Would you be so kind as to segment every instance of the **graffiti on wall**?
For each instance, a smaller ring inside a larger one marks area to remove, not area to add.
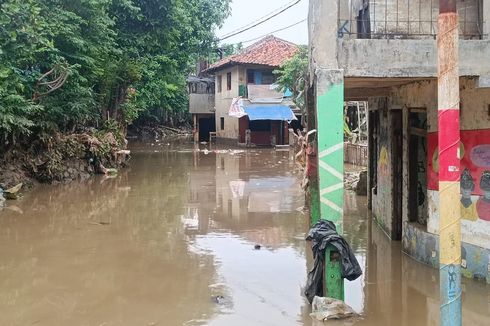
[[[461,140],[459,153],[461,160],[461,198],[462,218],[471,221],[476,221],[479,219],[486,221],[490,221],[490,143],[490,130],[476,130],[472,131],[461,131]],[[438,159],[438,133],[430,133],[428,137],[428,189],[433,190],[438,190],[438,174],[439,170]]]

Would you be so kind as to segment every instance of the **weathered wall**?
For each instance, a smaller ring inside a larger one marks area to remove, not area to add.
[[[426,39],[358,39],[338,38],[339,22],[352,19],[349,9],[349,1],[329,0],[310,0],[309,22],[310,56],[310,76],[314,76],[315,70],[319,68],[334,69],[344,69],[344,77],[437,77],[437,55],[436,42],[433,36]],[[490,56],[490,2],[486,1],[479,10],[484,22],[477,28],[483,31],[485,40],[461,40],[460,45],[460,76],[490,76],[490,65],[482,65]],[[415,1],[411,1],[411,19],[428,21],[430,26],[430,0],[422,0],[422,7],[419,15],[419,6],[414,5]],[[476,20],[476,11],[478,0],[460,0],[458,6],[462,21],[465,17],[464,8],[468,8],[466,12],[466,21]],[[378,12],[384,5],[384,1],[370,1],[379,5],[375,9],[371,9],[371,15],[384,16],[383,12]],[[433,20],[437,21],[438,1],[433,0]],[[417,23],[411,23],[414,30],[419,28],[427,30],[426,23],[421,24]],[[408,0],[399,0],[400,9],[408,5]],[[394,13],[387,10],[389,20],[397,20],[391,17]],[[388,0],[389,6],[397,3],[393,0]],[[406,16],[401,15],[398,20],[406,20]],[[408,30],[408,23],[404,25]]]
[[[393,88],[387,103],[389,117],[389,109],[397,109],[402,108],[404,112],[404,142],[403,205],[403,249],[412,257],[427,264],[437,267],[438,263],[439,201],[437,190],[430,190],[430,184],[434,174],[430,172],[437,164],[433,157],[434,148],[431,153],[431,145],[427,144],[428,156],[426,160],[427,164],[429,190],[427,192],[428,211],[429,215],[427,226],[412,223],[408,221],[408,209],[409,205],[408,188],[408,108],[427,108],[427,127],[429,139],[437,135],[437,80],[428,80]],[[471,207],[465,212],[462,204],[462,228],[464,265],[462,271],[465,276],[473,278],[486,279],[490,284],[490,264],[488,251],[490,250],[490,220],[481,216],[482,207],[489,209],[490,204],[478,206],[478,202],[483,202],[481,191],[478,185],[475,190],[481,193],[473,194]],[[462,107],[461,116],[461,127],[462,133],[472,133],[479,144],[483,143],[490,144],[490,116],[488,111],[490,103],[490,89],[477,89],[477,78],[462,78],[460,83]],[[378,153],[378,194],[373,197],[373,212],[378,222],[389,235],[391,222],[392,197],[391,188],[394,176],[391,171],[391,157],[390,142],[383,138],[390,137],[388,121],[382,112],[383,100],[372,98],[369,106],[380,108],[381,131],[389,136],[384,137],[382,134],[378,137],[380,146]],[[469,159],[473,160],[472,147],[468,144],[464,144],[469,137],[462,135],[463,149],[463,163]],[[478,174],[486,169],[490,171],[490,165],[487,160],[488,167],[479,167]],[[386,154],[381,153],[383,146],[387,146]],[[388,163],[384,169],[384,157],[387,157]],[[480,157],[489,159],[490,152]],[[475,174],[474,179],[477,184],[480,177]],[[474,213],[468,215],[468,210]]]
[[[344,69],[345,77],[437,77],[437,52],[435,40],[389,40],[367,39],[353,39],[351,40],[341,40],[338,58],[339,68]],[[484,64],[490,56],[490,40],[468,40],[459,42],[460,76],[471,76],[490,75],[490,65]]]
[[[212,113],[215,107],[215,94],[200,94],[190,93],[189,96],[189,109],[191,114],[197,114],[201,113],[205,114],[208,113]]]
[[[232,99],[239,95],[239,85],[243,83],[245,74],[244,68],[236,66],[228,69],[222,70],[216,72],[216,123],[217,137],[238,140],[239,128],[238,119],[234,117],[230,117],[228,114]],[[232,72],[232,77],[231,90],[227,90],[227,73]],[[218,76],[222,75],[222,91],[219,93],[218,82]],[[220,118],[224,117],[224,130],[221,130]]]
[[[463,78],[460,83],[462,109],[461,114],[461,128],[462,132],[475,130],[482,133],[486,130],[490,130],[490,117],[488,111],[490,103],[490,89],[480,89],[476,88],[477,79],[473,78]],[[408,107],[426,107],[428,120],[427,128],[429,133],[437,132],[437,91],[437,80],[415,83],[400,87],[393,91],[393,100],[396,105],[402,105]],[[462,236],[464,242],[486,248],[490,248],[490,221],[475,217],[473,221],[466,219],[462,219]],[[438,234],[439,228],[438,191],[428,189],[429,209],[429,217],[427,229],[430,233]],[[429,157],[429,163],[428,170],[434,169],[434,161]],[[480,196],[473,195],[473,202],[479,201]],[[479,180],[479,176],[473,176],[476,184]],[[470,155],[467,150],[464,155]],[[469,148],[468,143],[465,148]],[[490,169],[489,165],[486,169]],[[488,142],[490,145],[490,138]]]
[[[336,0],[310,0],[310,4],[308,20],[309,31],[310,73],[311,78],[315,77],[315,72],[317,68],[334,69],[338,69],[337,56],[338,43],[337,32],[338,8]]]
[[[392,184],[393,180],[392,161],[392,155],[391,138],[392,130],[390,120],[390,112],[389,108],[391,104],[387,99],[381,98],[373,98],[369,103],[369,108],[378,108],[380,122],[379,127],[379,132],[376,138],[378,141],[378,151],[376,154],[378,158],[377,175],[377,181],[376,185],[370,185],[375,188],[373,195],[373,214],[377,222],[391,238],[392,226],[393,204],[392,199],[393,193]]]

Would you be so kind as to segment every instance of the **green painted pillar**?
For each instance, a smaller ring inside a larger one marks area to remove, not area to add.
[[[317,137],[318,147],[317,153],[318,161],[318,184],[320,203],[320,218],[334,222],[338,233],[342,235],[343,231],[344,159],[344,135],[343,131],[344,121],[344,94],[343,71],[337,70],[317,69],[316,74],[316,112],[318,131]],[[341,275],[341,264],[333,246],[326,249],[325,264],[325,292],[329,297],[344,300],[344,284]]]
[[[344,283],[341,274],[341,259],[340,255],[337,250],[334,246],[328,246],[326,249],[325,257],[324,292],[324,296],[334,298],[344,301]]]

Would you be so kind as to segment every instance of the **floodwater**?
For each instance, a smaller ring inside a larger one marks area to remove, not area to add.
[[[85,182],[38,187],[0,213],[0,325],[64,325],[110,326],[121,325],[152,326],[171,325],[312,325],[309,306],[302,295],[312,257],[304,238],[308,225],[307,216],[302,212],[303,197],[290,153],[268,149],[256,149],[244,151],[197,152],[187,141],[169,143],[134,144],[132,165],[114,178],[97,177]],[[438,272],[420,264],[401,254],[399,243],[391,243],[368,217],[365,198],[346,194],[345,236],[352,247],[365,273],[359,280],[346,283],[346,301],[363,317],[357,321],[329,323],[335,325],[437,325],[439,316]],[[490,325],[490,288],[482,283],[464,279],[464,325]]]

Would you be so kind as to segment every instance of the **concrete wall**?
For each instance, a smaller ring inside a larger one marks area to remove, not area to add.
[[[378,140],[378,150],[376,154],[378,158],[377,175],[377,181],[375,189],[372,196],[373,200],[373,215],[378,223],[387,234],[388,236],[392,237],[392,221],[393,203],[392,198],[393,194],[392,183],[393,182],[392,159],[391,135],[393,131],[391,127],[390,118],[390,103],[387,99],[377,98],[371,100],[369,104],[369,108],[378,108],[380,122],[379,127],[379,131],[375,138]]]
[[[439,232],[439,191],[429,184],[427,192],[428,212],[427,226],[413,224],[408,221],[409,196],[408,159],[408,108],[426,108],[427,112],[428,149],[427,166],[428,179],[434,180],[434,168],[435,164],[434,155],[436,145],[431,144],[437,137],[437,80],[428,80],[422,82],[418,82],[391,89],[391,94],[384,106],[384,100],[376,98],[370,100],[370,108],[378,108],[380,113],[381,133],[379,140],[380,149],[378,153],[378,194],[373,197],[373,212],[378,222],[389,235],[391,231],[391,223],[392,195],[391,190],[392,178],[397,177],[392,174],[391,163],[385,164],[384,157],[391,162],[390,141],[384,139],[383,133],[387,133],[388,137],[390,128],[385,116],[389,117],[390,109],[402,108],[404,112],[404,140],[403,207],[403,248],[416,259],[434,266],[438,265],[437,236]],[[474,161],[471,142],[476,142],[480,145],[490,144],[490,115],[489,111],[490,103],[490,89],[477,88],[477,78],[462,78],[460,82],[461,101],[462,105],[461,118],[463,166],[468,165],[469,160]],[[462,204],[462,236],[468,265],[463,272],[469,277],[486,278],[490,283],[490,278],[488,274],[488,251],[490,247],[490,220],[481,215],[481,207],[477,206],[482,200],[481,190],[477,187],[472,196],[472,205],[465,211]],[[487,160],[486,166],[479,166],[477,172],[471,171],[474,181],[477,185],[481,174],[485,170],[490,170],[490,164]],[[387,115],[383,113],[383,106],[387,107]],[[386,154],[381,153],[383,147],[387,147]]]
[[[215,108],[215,94],[197,94],[191,93],[193,94],[189,94],[189,109],[191,114],[197,114],[201,113],[203,114],[212,113]]]
[[[244,83],[245,79],[245,75],[244,68],[237,66],[215,72],[216,80],[216,123],[217,137],[238,140],[239,129],[238,118],[228,116],[229,109],[233,98],[237,97],[239,94],[239,85]],[[227,73],[231,72],[232,76],[231,90],[227,90]],[[222,89],[219,93],[218,79],[221,74],[222,78]],[[224,118],[224,130],[221,130],[220,118]]]
[[[340,68],[344,70],[345,77],[437,77],[437,46],[435,40],[388,40],[357,39],[353,40],[341,40],[338,58]],[[460,42],[460,76],[471,76],[490,75],[490,64],[484,64],[490,56],[490,40],[469,40]]]
[[[310,0],[310,5],[308,18],[309,34],[310,70],[311,86],[314,80],[315,72],[318,68],[333,69],[338,69],[337,56],[338,41],[337,36],[338,8],[335,0],[326,1],[324,0]]]
[[[317,68],[334,69],[344,69],[345,77],[437,77],[437,48],[434,36],[424,39],[391,39],[338,39],[338,23],[346,20],[355,19],[355,14],[351,16],[349,5],[350,1],[327,0],[310,0],[309,22],[310,56],[310,76],[314,76]],[[478,28],[484,35],[484,40],[461,40],[460,45],[460,70],[461,76],[490,76],[490,65],[482,65],[490,56],[490,1],[486,1],[479,9],[483,22]],[[411,1],[411,8],[410,19],[417,20],[430,20],[430,16],[437,22],[438,1],[432,0],[434,15],[430,15],[430,0],[421,0],[421,12],[415,1]],[[458,7],[463,29],[466,8],[466,21],[476,21],[478,4],[480,0],[458,0]],[[370,1],[371,15],[384,16],[383,12],[377,12],[384,7],[385,1]],[[398,0],[400,9],[398,20],[406,20],[409,14],[402,9],[407,6],[408,0]],[[397,20],[391,17],[395,11],[386,11],[388,20]],[[396,5],[396,1],[388,0],[388,6]],[[419,28],[419,23],[412,23],[413,30]],[[423,23],[422,30],[428,29]],[[371,8],[376,2],[376,9]]]
[[[462,133],[469,131],[479,133],[490,132],[490,117],[488,111],[490,103],[490,89],[476,89],[477,82],[476,78],[463,78],[460,84],[462,105],[461,124]],[[392,89],[389,107],[427,107],[427,129],[429,136],[437,131],[437,80],[430,80],[411,84]],[[465,243],[485,248],[490,248],[490,221],[475,216],[473,220],[462,219],[462,236]],[[429,189],[427,193],[428,197],[429,215],[427,229],[428,233],[438,234],[439,222],[438,197],[438,191]],[[376,198],[373,204],[373,209],[376,215],[387,213],[387,208],[391,205],[385,201],[391,197],[387,191],[385,199]],[[404,221],[408,222],[408,198],[404,198]],[[408,193],[408,184],[407,171],[404,175],[404,193]],[[429,152],[427,171],[433,168],[432,154]],[[378,181],[388,185],[392,184],[390,180],[381,179]],[[404,147],[408,149],[408,139],[404,137]],[[477,202],[481,197],[474,194],[473,201]],[[384,218],[379,218],[386,223],[390,224]],[[476,183],[480,176],[474,176]],[[469,144],[463,144],[469,149]],[[372,100],[373,106],[377,103]],[[408,167],[403,170],[408,171]],[[490,169],[490,166],[485,168]]]

